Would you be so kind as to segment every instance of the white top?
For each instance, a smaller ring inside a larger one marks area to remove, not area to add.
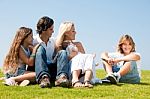
[[[70,42],[67,47],[66,50],[68,55],[71,54],[72,51],[78,52],[79,54],[78,49],[75,44],[74,44]]]
[[[45,42],[43,42],[39,36],[39,35],[38,33],[35,37],[34,35],[33,45],[37,44],[38,42],[40,44],[45,48],[46,52],[47,59],[47,63],[52,63],[53,56],[55,48],[55,39],[53,37],[49,38],[49,41],[48,41],[46,46]]]
[[[93,76],[91,80],[92,83],[94,84],[98,83],[102,83],[102,81],[98,78],[96,76],[96,72],[95,67],[94,56],[96,55],[90,54],[82,54],[82,53],[78,51],[78,49],[75,44],[74,44],[70,42],[71,43],[67,46],[66,50],[69,55],[72,51],[78,52],[78,54],[72,58],[70,62],[71,62],[71,73],[76,70],[82,69],[80,70],[82,70],[82,74],[84,74],[86,70],[92,70],[93,74]],[[82,78],[79,80],[83,81],[83,78]]]
[[[111,52],[113,53],[108,53],[108,56],[112,58],[119,58],[125,56],[123,54],[116,52]],[[137,63],[137,66],[138,71],[139,73],[140,78],[141,76],[141,66],[140,65],[141,61],[139,60],[135,62]],[[117,66],[122,66],[124,62],[125,61],[120,61],[122,62],[117,63]],[[140,56],[141,56],[140,53],[135,52],[131,52]]]

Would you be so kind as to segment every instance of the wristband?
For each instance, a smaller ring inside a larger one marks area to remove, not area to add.
[[[36,55],[34,54],[32,54],[29,56],[35,58]]]

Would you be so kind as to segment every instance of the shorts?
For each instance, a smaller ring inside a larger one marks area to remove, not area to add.
[[[130,71],[125,75],[120,77],[122,78],[119,79],[119,82],[126,83],[140,83],[140,76],[139,72],[137,68],[137,64],[136,61],[130,61],[131,63]],[[118,66],[116,66],[116,65],[112,67],[112,71],[114,72],[118,72],[122,67],[124,65],[120,66],[122,65]]]
[[[24,74],[26,70],[26,66],[24,65],[20,67],[19,67],[14,74],[8,73],[5,74],[6,79],[10,78],[11,77],[15,77],[21,75],[23,75]]]

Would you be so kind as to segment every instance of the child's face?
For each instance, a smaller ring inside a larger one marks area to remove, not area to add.
[[[29,44],[27,45],[32,45],[33,39],[33,34],[32,33],[30,34],[25,38],[24,43]]]
[[[127,40],[125,41],[124,42],[121,47],[125,55],[131,54],[130,53],[131,51],[133,47],[132,47],[131,43]]]

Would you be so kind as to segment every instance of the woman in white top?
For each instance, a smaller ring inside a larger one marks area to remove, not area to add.
[[[6,79],[5,80],[5,84],[8,85],[12,86],[21,83],[21,86],[23,86],[29,83],[29,81],[34,81],[35,79],[35,72],[31,71],[27,71],[27,67],[33,67],[34,65],[34,61],[36,49],[37,49],[39,45],[37,45],[34,47],[32,46],[33,36],[32,29],[24,27],[20,27],[16,33],[16,35],[13,41],[9,51],[4,61],[3,67],[3,71],[5,75]],[[22,82],[23,81],[25,82]]]
[[[117,47],[117,52],[112,53],[108,53],[106,52],[102,53],[101,57],[103,61],[102,61],[104,65],[104,67],[107,73],[106,79],[107,79],[108,81],[109,79],[112,84],[117,84],[117,82],[130,83],[140,83],[140,74],[139,65],[138,63],[140,59],[140,56],[137,52],[136,54],[135,48],[135,44],[131,36],[127,35],[123,35],[120,39]]]
[[[95,55],[91,54],[85,54],[85,52],[81,42],[74,42],[76,33],[74,24],[71,22],[63,22],[65,23],[61,23],[59,30],[59,33],[56,40],[56,45],[58,50],[62,49],[66,49],[67,52],[70,60],[71,71],[72,77],[72,86],[75,87],[93,87],[93,84],[92,86],[91,81],[93,77],[94,74],[95,76],[95,71],[93,74],[93,70],[95,70],[94,59]],[[82,74],[86,75],[84,77],[84,82],[82,85],[82,82],[80,80],[80,76],[84,75]]]

